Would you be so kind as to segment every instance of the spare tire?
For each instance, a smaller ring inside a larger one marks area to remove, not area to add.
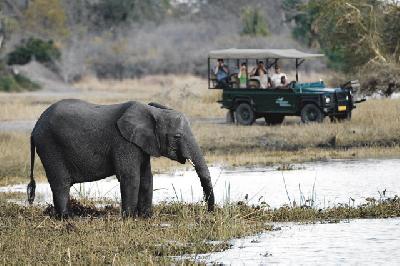
[[[324,117],[324,115],[320,109],[314,104],[307,104],[302,108],[301,113],[301,120],[303,123],[307,123],[314,122],[320,123],[323,121]]]
[[[250,125],[254,123],[255,117],[254,112],[250,105],[247,103],[242,103],[240,104],[239,104],[235,111],[236,115],[236,119],[239,124],[244,125]]]

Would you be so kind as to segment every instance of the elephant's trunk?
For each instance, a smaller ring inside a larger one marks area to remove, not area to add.
[[[207,165],[200,149],[193,137],[193,139],[190,142],[189,154],[188,159],[191,159],[194,165],[197,174],[200,179],[201,184],[203,189],[205,199],[208,204],[208,211],[213,211],[215,202],[211,178]]]

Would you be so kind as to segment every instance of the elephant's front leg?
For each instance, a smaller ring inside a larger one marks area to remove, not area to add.
[[[150,217],[152,214],[152,209],[153,187],[153,176],[151,170],[150,158],[148,155],[148,159],[147,157],[142,164],[140,174],[140,183],[138,203],[137,210],[138,208],[138,215],[144,217]]]
[[[128,167],[128,169],[123,168],[119,170],[118,177],[120,181],[121,201],[122,217],[133,217],[136,215],[140,183],[140,167],[132,167]]]

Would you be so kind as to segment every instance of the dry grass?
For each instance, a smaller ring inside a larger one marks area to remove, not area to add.
[[[276,209],[271,209],[261,206],[252,207],[241,204],[231,204],[218,209],[213,213],[206,212],[205,207],[200,204],[187,204],[177,203],[163,204],[155,206],[153,218],[147,219],[133,219],[121,220],[118,207],[108,207],[104,209],[98,209],[90,205],[82,205],[75,202],[73,208],[81,216],[65,221],[58,221],[48,216],[49,208],[43,209],[39,207],[25,207],[9,203],[0,198],[0,245],[1,249],[0,258],[3,264],[95,264],[176,264],[170,256],[180,256],[186,254],[195,254],[219,251],[229,248],[228,240],[273,229],[265,222],[281,222],[286,221],[309,222],[337,222],[342,219],[357,218],[383,218],[400,216],[400,199],[396,197],[391,199],[377,200],[370,198],[367,203],[358,207],[352,207],[345,204],[322,210],[310,208],[297,208],[283,207]],[[187,261],[182,264],[193,264],[193,262]],[[213,243],[209,241],[219,241]]]
[[[94,79],[86,79],[76,85],[83,91],[74,95],[79,98],[103,104],[135,100],[145,102],[156,101],[183,112],[192,119],[192,129],[209,163],[230,166],[244,166],[264,165],[344,158],[398,157],[400,153],[400,99],[369,100],[359,105],[353,113],[353,120],[342,123],[330,123],[327,118],[323,124],[300,125],[298,118],[287,118],[282,125],[270,127],[264,125],[262,121],[250,127],[214,123],[210,118],[224,119],[226,111],[220,108],[216,101],[220,96],[220,91],[209,91],[205,80],[191,76],[151,76],[139,80],[111,81],[98,81]],[[29,155],[28,134],[18,133],[0,133],[0,183],[5,184],[25,181],[29,171]],[[0,94],[0,120],[23,120],[36,119],[47,106],[65,96],[53,94],[34,94]],[[153,159],[152,169],[157,173],[188,166],[183,166],[166,158]],[[36,176],[44,177],[43,168],[37,159]]]

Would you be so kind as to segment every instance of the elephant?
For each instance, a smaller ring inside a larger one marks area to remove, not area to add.
[[[77,183],[96,181],[111,176],[115,175],[120,183],[122,217],[147,217],[152,215],[153,177],[151,170],[150,156],[158,157],[163,156],[183,164],[187,161],[191,161],[199,178],[208,207],[208,211],[214,211],[214,196],[211,178],[206,162],[192,132],[187,118],[182,113],[156,103],[145,104],[134,101],[109,105],[98,105],[75,99],[65,99],[51,105],[43,112],[32,130],[30,141],[31,147],[31,161],[30,182],[27,189],[29,204],[34,202],[36,184],[33,173],[35,158],[35,149],[42,162],[53,196],[54,205],[57,216],[62,217],[67,217],[71,215],[68,208],[70,186]]]

